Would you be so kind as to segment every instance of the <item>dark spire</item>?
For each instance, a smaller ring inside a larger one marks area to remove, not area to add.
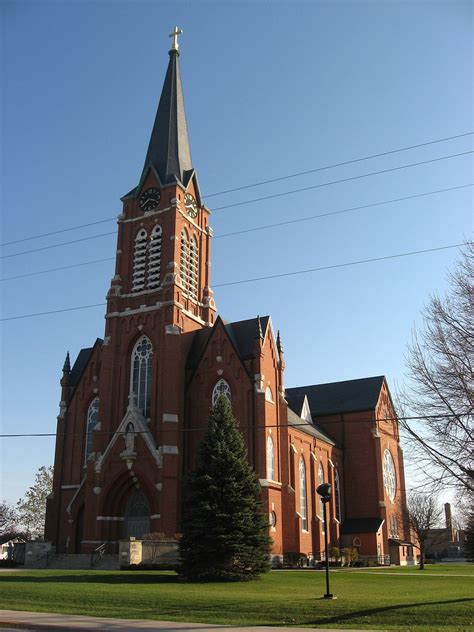
[[[263,339],[263,334],[262,329],[260,316],[258,314],[257,319],[256,326],[255,339]]]
[[[67,353],[63,367],[63,373],[65,372],[69,373],[71,369],[70,363],[70,359],[69,350]]]
[[[283,349],[281,341],[280,332],[278,329],[277,335],[277,339],[276,343],[277,345],[277,349],[280,355],[283,353]]]
[[[192,167],[180,74],[179,63],[179,54],[177,42],[177,32],[171,34],[174,38],[172,47],[169,53],[170,58],[145,161],[144,167],[140,181],[140,186],[151,166],[155,171],[163,184],[179,181],[186,186]]]

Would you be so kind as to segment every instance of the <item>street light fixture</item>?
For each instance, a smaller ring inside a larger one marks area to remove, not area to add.
[[[326,505],[331,499],[331,485],[328,483],[323,483],[317,487],[316,491],[320,495],[323,506],[324,534],[325,543],[326,589],[326,594],[322,597],[325,599],[337,599],[331,592],[330,594],[329,571],[329,562],[328,539],[327,509]]]

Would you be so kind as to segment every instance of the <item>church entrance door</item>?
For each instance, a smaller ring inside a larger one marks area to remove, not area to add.
[[[143,537],[143,535],[150,532],[150,513],[149,504],[146,497],[142,491],[136,490],[131,495],[128,501],[124,518],[124,535],[126,539],[131,536],[139,539]]]

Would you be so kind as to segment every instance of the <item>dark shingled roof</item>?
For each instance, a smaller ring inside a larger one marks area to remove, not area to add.
[[[247,359],[253,356],[255,339],[258,325],[257,318],[253,318],[247,320],[239,321],[232,323],[228,323],[222,319],[221,320],[241,359]],[[200,359],[213,330],[213,328],[208,328],[197,331],[194,337],[188,357],[187,368],[195,368]],[[267,330],[269,321],[269,316],[260,317],[262,331],[264,336]],[[213,327],[219,322],[217,320]]]
[[[73,387],[77,385],[83,373],[86,368],[96,344],[102,345],[103,339],[97,338],[93,346],[89,348],[81,349],[76,359],[69,375],[69,385]]]
[[[178,57],[178,52],[172,50],[165,79],[151,136],[140,183],[141,184],[150,167],[154,169],[162,184],[179,181],[186,186],[193,171],[188,136]]]
[[[286,389],[286,398],[290,407],[298,414],[300,414],[305,394],[307,396],[312,416],[369,410],[375,409],[385,377],[383,376],[372,377],[345,381],[299,387]]]
[[[364,518],[360,519],[349,519],[344,521],[341,527],[341,535],[347,534],[370,533],[377,533],[383,523],[383,519],[379,518]]]
[[[330,435],[315,424],[310,423],[302,419],[289,408],[288,409],[288,424],[291,426],[297,426],[299,430],[327,443],[332,445],[336,445],[336,442]]]

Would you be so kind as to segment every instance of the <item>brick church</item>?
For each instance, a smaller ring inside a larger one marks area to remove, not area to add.
[[[315,488],[322,482],[330,482],[333,492],[328,508],[329,546],[348,547],[384,562],[405,563],[412,561],[405,510],[404,469],[398,426],[387,382],[383,376],[291,388],[284,388],[285,361],[281,340],[268,316],[230,323],[217,315],[210,279],[210,256],[212,233],[209,209],[204,205],[191,159],[182,90],[176,28],[162,91],[142,172],[136,186],[122,198],[123,210],[119,216],[115,271],[107,296],[105,336],[81,351],[71,367],[68,353],[62,372],[60,412],[58,417],[53,491],[47,501],[46,538],[62,553],[86,553],[107,541],[112,548],[120,541],[157,532],[173,538],[179,532],[183,475],[191,466],[212,405],[221,393],[228,397],[245,439],[249,459],[260,480],[262,501],[268,514],[275,562],[287,553],[303,553],[312,561],[324,557],[324,531],[322,505]]]

